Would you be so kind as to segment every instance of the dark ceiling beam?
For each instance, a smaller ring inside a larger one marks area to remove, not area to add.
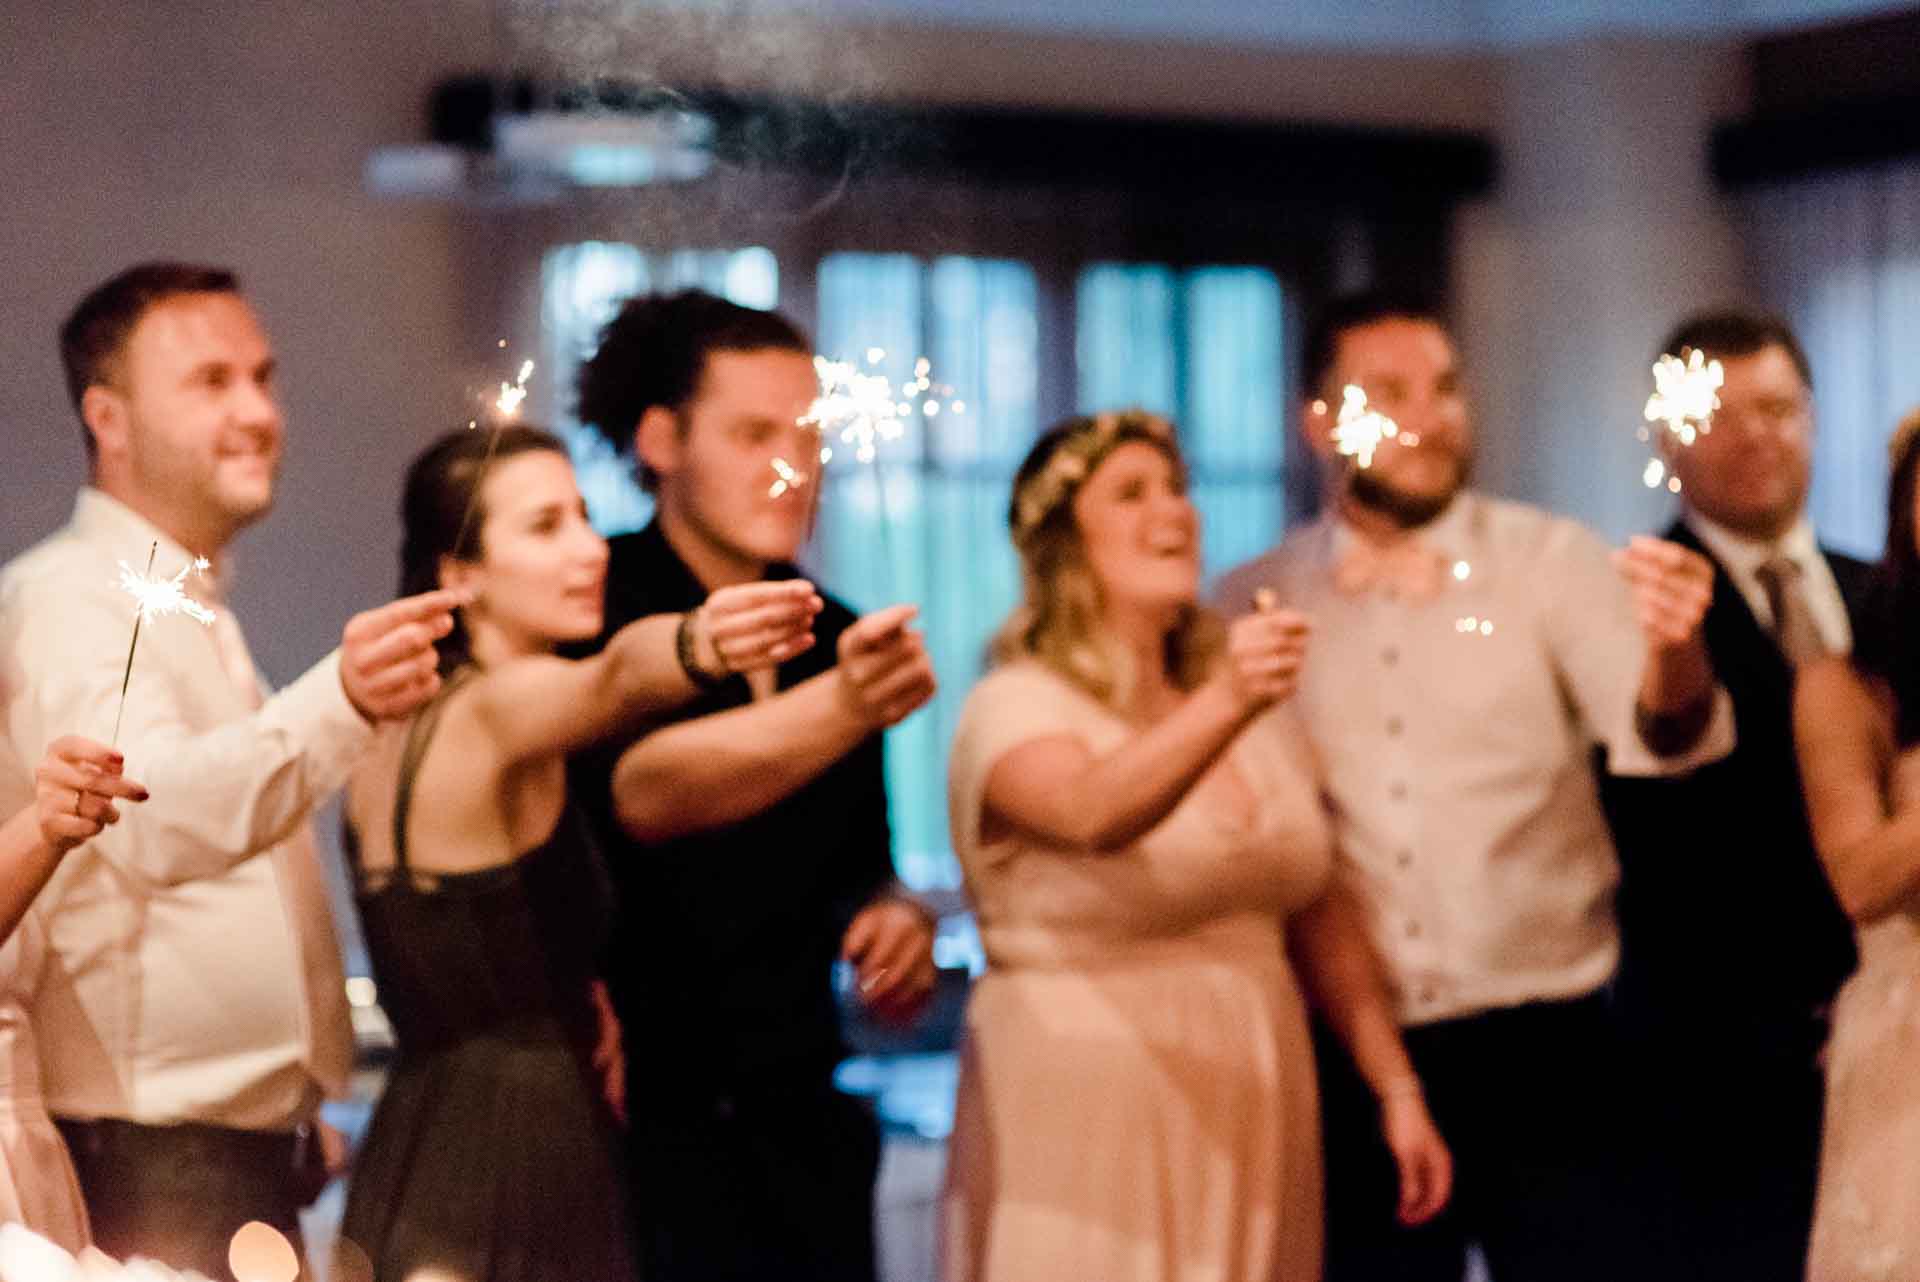
[[[474,77],[445,82],[436,89],[429,115],[433,140],[485,147],[493,111],[527,109],[642,111],[670,103],[698,109],[715,123],[714,150],[722,160],[740,166],[836,177],[851,174],[929,174],[985,185],[1176,190],[1192,195],[1298,198],[1369,207],[1442,207],[1491,192],[1497,177],[1496,149],[1484,135],[1461,131],[1119,116],[1040,109],[819,102],[711,91],[673,92],[616,84],[563,87]]]

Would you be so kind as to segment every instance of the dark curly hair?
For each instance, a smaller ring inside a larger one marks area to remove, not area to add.
[[[677,411],[694,399],[711,352],[781,350],[811,355],[811,343],[799,328],[780,314],[745,307],[694,288],[671,294],[637,296],[628,300],[603,329],[596,352],[582,365],[577,382],[577,412],[580,420],[605,438],[619,455],[631,455],[636,425],[648,409],[658,405]],[[637,457],[635,461],[642,487],[651,492],[658,479]]]

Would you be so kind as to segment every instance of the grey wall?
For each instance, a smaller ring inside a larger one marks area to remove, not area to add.
[[[543,20],[541,6],[269,0],[247,5],[94,3],[7,6],[0,23],[7,73],[0,81],[0,317],[0,418],[10,436],[0,480],[0,554],[12,554],[62,518],[81,473],[77,429],[59,387],[52,330],[82,290],[130,261],[158,254],[219,261],[239,268],[280,349],[292,433],[278,511],[241,543],[238,593],[266,671],[284,681],[329,646],[346,614],[385,595],[391,580],[398,468],[436,430],[464,419],[473,394],[502,369],[492,337],[531,338],[526,263],[504,221],[476,207],[379,202],[361,193],[361,165],[372,146],[419,137],[426,88],[446,72],[516,59],[561,72],[608,69],[696,81],[920,98],[1486,128],[1500,141],[1505,177],[1496,197],[1464,212],[1457,235],[1459,312],[1483,407],[1484,476],[1494,488],[1567,508],[1618,534],[1657,518],[1663,504],[1640,489],[1632,433],[1654,336],[1687,304],[1740,293],[1730,217],[1702,174],[1706,126],[1745,102],[1742,62],[1731,49],[1688,42],[1583,41],[1507,55],[1375,55],[809,21],[819,7],[565,5],[566,22]]]

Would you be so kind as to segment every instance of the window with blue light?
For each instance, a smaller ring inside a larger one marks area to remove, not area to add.
[[[823,354],[884,373],[898,386],[911,382],[916,361],[926,358],[938,393],[908,416],[902,438],[882,445],[872,464],[838,450],[823,499],[815,557],[822,584],[863,611],[900,600],[918,603],[923,631],[942,686],[933,704],[889,735],[888,778],[897,865],[905,882],[920,890],[957,888],[958,870],[950,850],[945,793],[946,751],[967,693],[980,674],[987,639],[1018,598],[1018,570],[1004,527],[1011,476],[1038,429],[1038,285],[1032,268],[1019,262],[953,257],[925,260],[903,255],[840,253],[823,258],[818,273],[819,348]]]
[[[1209,576],[1218,574],[1270,547],[1281,534],[1285,516],[1282,477],[1285,448],[1284,298],[1280,282],[1272,272],[1254,267],[1214,266],[1177,270],[1164,265],[1097,263],[1085,268],[1076,289],[1077,326],[1075,341],[1079,409],[1085,413],[1136,406],[1168,416],[1178,425],[1191,476],[1193,497],[1202,517],[1205,560]]]

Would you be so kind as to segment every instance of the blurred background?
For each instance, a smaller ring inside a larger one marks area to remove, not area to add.
[[[1481,484],[1582,517],[1616,539],[1664,521],[1669,495],[1644,485],[1637,428],[1655,344],[1684,311],[1721,301],[1763,302],[1796,324],[1811,353],[1819,418],[1813,515],[1827,541],[1871,558],[1880,551],[1885,437],[1920,387],[1920,6],[1828,0],[1197,0],[1177,6],[1104,0],[529,0],[0,3],[0,424],[0,555],[12,556],[63,520],[83,473],[79,428],[62,392],[53,331],[84,290],[137,259],[179,257],[235,267],[279,350],[290,447],[276,514],[239,545],[236,597],[264,671],[286,682],[332,645],[346,616],[392,593],[400,470],[434,434],[465,423],[531,357],[527,417],[570,433],[597,522],[610,534],[645,522],[646,500],[572,419],[571,372],[614,303],[633,292],[693,284],[796,317],[828,356],[866,358],[902,381],[920,356],[952,393],[871,466],[835,469],[810,568],[856,606],[918,600],[945,688],[939,701],[891,735],[889,765],[898,867],[946,911],[939,958],[951,973],[933,1018],[908,1037],[864,1028],[845,1085],[875,1095],[894,1135],[883,1180],[884,1250],[893,1278],[923,1278],[952,1078],[951,1035],[976,950],[947,843],[943,751],[986,639],[1017,585],[1003,522],[1010,473],[1038,429],[1075,411],[1143,404],[1177,419],[1194,463],[1211,572],[1248,557],[1312,510],[1314,487],[1291,423],[1300,318],[1330,292],[1369,285],[1413,286],[1445,299],[1463,344],[1479,423]],[[377,1061],[379,1017],[367,1006],[364,1033]]]

